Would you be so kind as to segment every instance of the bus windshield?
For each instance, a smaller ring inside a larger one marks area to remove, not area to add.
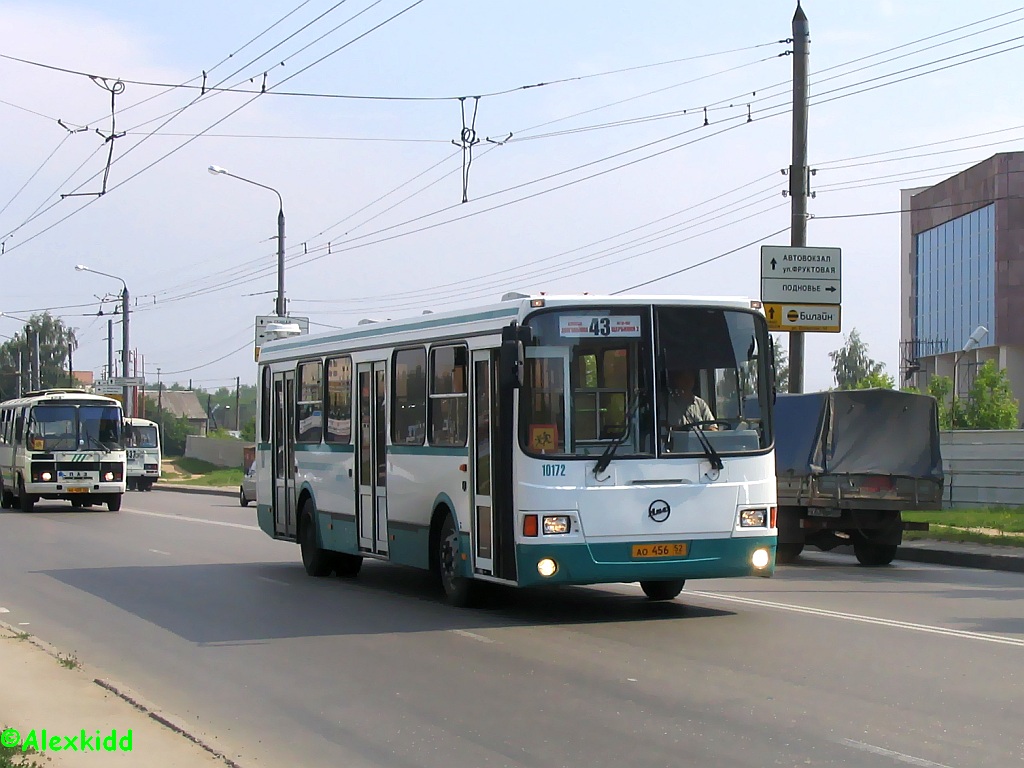
[[[158,448],[157,435],[157,428],[154,426],[130,426],[129,440],[133,447],[142,448]]]
[[[28,444],[30,449],[39,451],[114,450],[121,448],[121,411],[117,407],[101,405],[40,405],[32,409],[28,430]]]
[[[526,367],[521,400],[520,439],[523,450],[532,455],[599,456],[615,442],[614,459],[660,456],[669,457],[706,455],[705,441],[722,454],[762,451],[771,445],[770,424],[750,414],[769,413],[770,385],[767,366],[771,364],[765,322],[757,314],[739,309],[694,306],[643,306],[543,311],[526,320],[533,333],[533,342],[526,350]]]

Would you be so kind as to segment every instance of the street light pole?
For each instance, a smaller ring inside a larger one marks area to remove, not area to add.
[[[957,429],[957,419],[958,369],[959,363],[963,355],[976,348],[987,334],[988,330],[985,326],[979,325],[972,333],[960,352],[958,352],[954,358],[953,369],[953,383],[951,425],[953,429]]]
[[[76,271],[90,272],[120,281],[123,287],[122,297],[122,376],[126,381],[129,377],[130,321],[130,297],[126,282],[123,278],[93,269],[83,265],[76,265]],[[129,387],[126,382],[123,388],[123,403],[126,416],[135,416]]]
[[[274,188],[231,173],[219,166],[211,165],[207,170],[213,175],[223,175],[240,180],[273,192],[278,196],[279,204],[277,246],[277,288],[276,311],[277,317],[287,317],[285,294],[285,258],[284,254],[285,240],[285,215],[283,209],[283,199],[280,193]]]

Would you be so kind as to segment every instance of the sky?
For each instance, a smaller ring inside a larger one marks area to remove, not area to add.
[[[48,310],[77,331],[76,368],[101,372],[107,357],[107,325],[123,280],[132,298],[131,341],[148,380],[213,388],[255,382],[254,318],[275,313],[278,193],[286,216],[286,294],[290,314],[309,318],[312,331],[492,303],[509,291],[760,296],[760,246],[789,244],[790,206],[782,170],[791,163],[792,0],[585,2],[468,3],[461,0],[251,0],[247,4],[120,0],[0,2],[0,138],[0,312],[0,336],[13,336],[28,315]],[[1001,151],[1024,150],[1024,103],[1013,86],[1024,63],[1024,7],[991,0],[804,0],[811,33],[808,161],[814,171],[806,243],[842,249],[842,334],[807,334],[805,390],[832,387],[830,352],[855,328],[888,373],[899,375],[899,189],[933,184]],[[269,189],[206,171],[211,164]],[[79,264],[115,277],[75,271]]]

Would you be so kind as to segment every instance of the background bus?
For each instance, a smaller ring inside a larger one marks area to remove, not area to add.
[[[269,536],[299,542],[304,566],[310,575],[356,575],[364,557],[433,569],[452,603],[468,603],[483,581],[514,585],[638,582],[651,599],[675,598],[687,579],[773,573],[776,542],[776,486],[770,404],[774,387],[770,341],[760,307],[747,300],[666,297],[516,296],[499,304],[269,342],[261,349],[257,479],[258,523]],[[688,369],[713,419],[699,424],[669,423],[670,372]]]
[[[121,405],[117,400],[79,390],[54,389],[29,393],[24,397],[0,403],[0,505],[7,510],[17,505],[25,512],[31,512],[39,499],[68,500],[77,508],[105,502],[110,511],[119,511],[126,480],[126,455],[123,440],[123,421]]]
[[[125,419],[126,425],[127,489],[147,491],[160,479],[162,472],[161,439],[158,423],[142,418],[130,417]]]

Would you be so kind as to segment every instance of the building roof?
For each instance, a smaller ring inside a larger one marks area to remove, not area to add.
[[[81,386],[91,386],[94,382],[94,372],[90,370],[77,370],[72,372],[74,378]]]
[[[207,420],[207,415],[194,391],[188,390],[172,390],[164,389],[161,394],[154,390],[146,390],[144,396],[154,404],[161,403],[164,410],[176,417],[183,417],[190,420]]]

